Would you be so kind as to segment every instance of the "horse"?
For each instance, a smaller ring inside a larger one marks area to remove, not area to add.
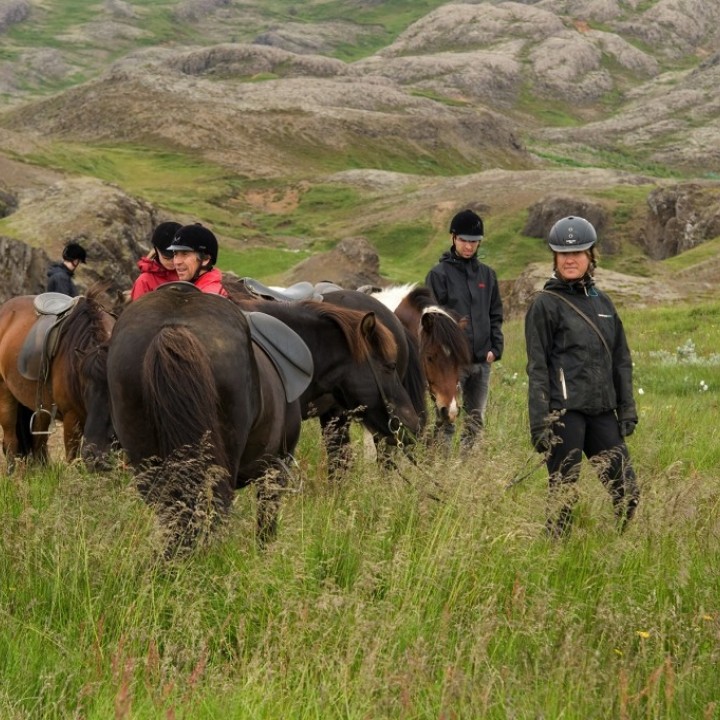
[[[392,445],[413,440],[420,428],[420,418],[398,375],[398,348],[393,335],[376,318],[375,313],[352,310],[317,301],[288,302],[247,297],[231,292],[230,298],[247,311],[260,311],[279,319],[291,328],[305,341],[313,357],[314,369],[312,381],[300,398],[303,420],[317,415],[323,427],[329,422],[328,413],[335,417],[334,409],[338,406],[358,419],[373,433]]]
[[[97,454],[108,451],[113,438],[106,398],[96,395],[96,384],[87,380],[95,372],[97,348],[109,338],[116,318],[105,310],[98,298],[105,292],[102,286],[93,286],[87,295],[78,297],[59,325],[55,349],[43,363],[45,370],[37,379],[29,379],[21,374],[18,365],[26,339],[37,319],[36,296],[27,295],[11,298],[0,307],[0,424],[3,430],[3,448],[10,470],[18,456],[44,462],[48,460],[48,436],[52,430],[51,424],[55,418],[62,421],[65,456],[69,463],[77,457],[82,440],[82,457],[91,465]]]
[[[203,530],[204,518],[218,519],[229,510],[235,491],[272,473],[283,473],[285,459],[291,457],[299,438],[301,419],[298,399],[287,399],[281,377],[266,352],[252,341],[249,320],[237,305],[218,295],[202,293],[188,283],[170,283],[132,302],[118,319],[105,355],[113,424],[120,444],[136,473],[139,492],[172,530],[168,549],[191,546]],[[278,492],[258,482],[257,537],[263,544],[275,534]]]
[[[458,387],[464,369],[471,364],[470,348],[465,331],[467,320],[437,305],[429,287],[407,284],[374,291],[370,294],[396,313],[405,328],[415,335],[419,343],[421,360],[429,393],[434,402],[438,424],[454,424],[459,413]]]
[[[426,416],[425,397],[425,380],[420,359],[418,342],[403,326],[395,314],[377,300],[364,293],[339,289],[331,283],[321,283],[318,287],[323,286],[322,305],[326,308],[333,307],[366,315],[371,313],[380,332],[389,331],[395,343],[394,369],[407,396],[417,419],[404,424],[412,433],[405,433],[403,442],[412,441],[422,433]],[[351,409],[341,393],[334,392],[316,399],[313,403],[320,422],[328,454],[329,472],[333,477],[347,465],[350,436]],[[232,299],[240,303],[258,300],[258,296],[249,286],[262,286],[263,297],[287,297],[287,293],[274,293],[272,289],[248,278],[235,281],[230,278],[224,279],[224,284]],[[372,433],[388,437],[387,424],[367,424],[367,413],[361,419]],[[273,307],[285,304],[294,307],[301,301],[295,300],[286,304],[281,300],[270,300],[265,312],[274,313]],[[318,348],[320,358],[325,350],[321,341]],[[382,363],[374,362],[371,367],[381,367]],[[311,292],[309,296],[318,296],[318,292]],[[313,291],[311,283],[305,283]],[[366,389],[373,386],[366,383]],[[394,422],[393,436],[396,426]]]

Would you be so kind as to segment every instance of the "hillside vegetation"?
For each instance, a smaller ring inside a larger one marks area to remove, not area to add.
[[[128,195],[151,204],[151,215],[123,220],[133,223],[132,240],[112,274],[130,283],[136,250],[158,218],[201,219],[221,235],[223,268],[276,281],[301,260],[333,247],[341,238],[362,235],[379,246],[384,277],[398,281],[421,279],[446,244],[447,220],[459,206],[476,207],[488,220],[487,252],[502,277],[513,278],[542,255],[521,233],[531,204],[556,195],[599,203],[612,217],[606,260],[613,269],[663,274],[662,268],[647,260],[645,230],[648,196],[654,189],[692,181],[715,186],[720,159],[718,96],[720,6],[712,0],[483,2],[460,3],[352,0],[317,2],[206,0],[85,3],[11,0],[0,15],[1,57],[0,161],[4,157],[3,187],[15,200],[17,216],[0,220],[0,233],[55,254],[69,237],[96,238],[118,255],[126,242],[97,224],[89,198],[66,188],[56,180],[81,175],[116,184]],[[34,217],[20,164],[34,167],[33,191],[44,167],[51,197],[67,192],[79,208],[75,219],[53,217],[51,238],[41,229],[51,218]]]

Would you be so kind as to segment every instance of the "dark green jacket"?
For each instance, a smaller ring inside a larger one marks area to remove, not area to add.
[[[610,352],[606,349],[597,333],[586,320],[559,298],[544,292],[538,293],[531,302],[525,317],[525,330],[529,387],[529,413],[531,430],[537,430],[546,424],[546,418],[551,411],[565,409],[593,415],[615,410],[619,420],[638,420],[632,385],[632,361],[622,323],[610,298],[595,287],[591,277],[586,276],[582,281],[567,282],[554,278],[545,283],[544,289],[561,295],[588,316],[603,335]]]

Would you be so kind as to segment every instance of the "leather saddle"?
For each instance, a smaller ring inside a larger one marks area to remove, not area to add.
[[[56,352],[61,326],[76,307],[79,297],[73,298],[62,293],[48,292],[36,296],[33,303],[37,316],[24,341],[18,356],[17,365],[19,373],[28,380],[44,382],[48,380],[51,362]]]

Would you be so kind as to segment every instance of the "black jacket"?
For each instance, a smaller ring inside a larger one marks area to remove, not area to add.
[[[452,248],[440,257],[438,264],[431,269],[426,278],[425,283],[431,290],[438,304],[454,311],[469,320],[466,330],[474,363],[485,362],[488,351],[492,351],[497,360],[501,358],[504,346],[504,340],[502,332],[503,310],[496,274],[490,267],[478,261],[476,257],[468,259],[460,258]]]
[[[46,292],[56,292],[65,294],[75,298],[78,294],[77,288],[72,280],[72,272],[61,262],[53,262],[47,271],[47,280]]]
[[[595,287],[591,277],[586,276],[583,280],[568,282],[553,278],[543,288],[561,295],[589,317],[602,334],[609,348],[609,353],[597,333],[586,320],[558,297],[542,292],[536,295],[528,309],[525,319],[530,426],[533,432],[543,427],[550,411],[564,409],[579,411],[589,416],[615,410],[619,420],[638,420],[632,389],[632,361],[622,323],[610,298]]]

